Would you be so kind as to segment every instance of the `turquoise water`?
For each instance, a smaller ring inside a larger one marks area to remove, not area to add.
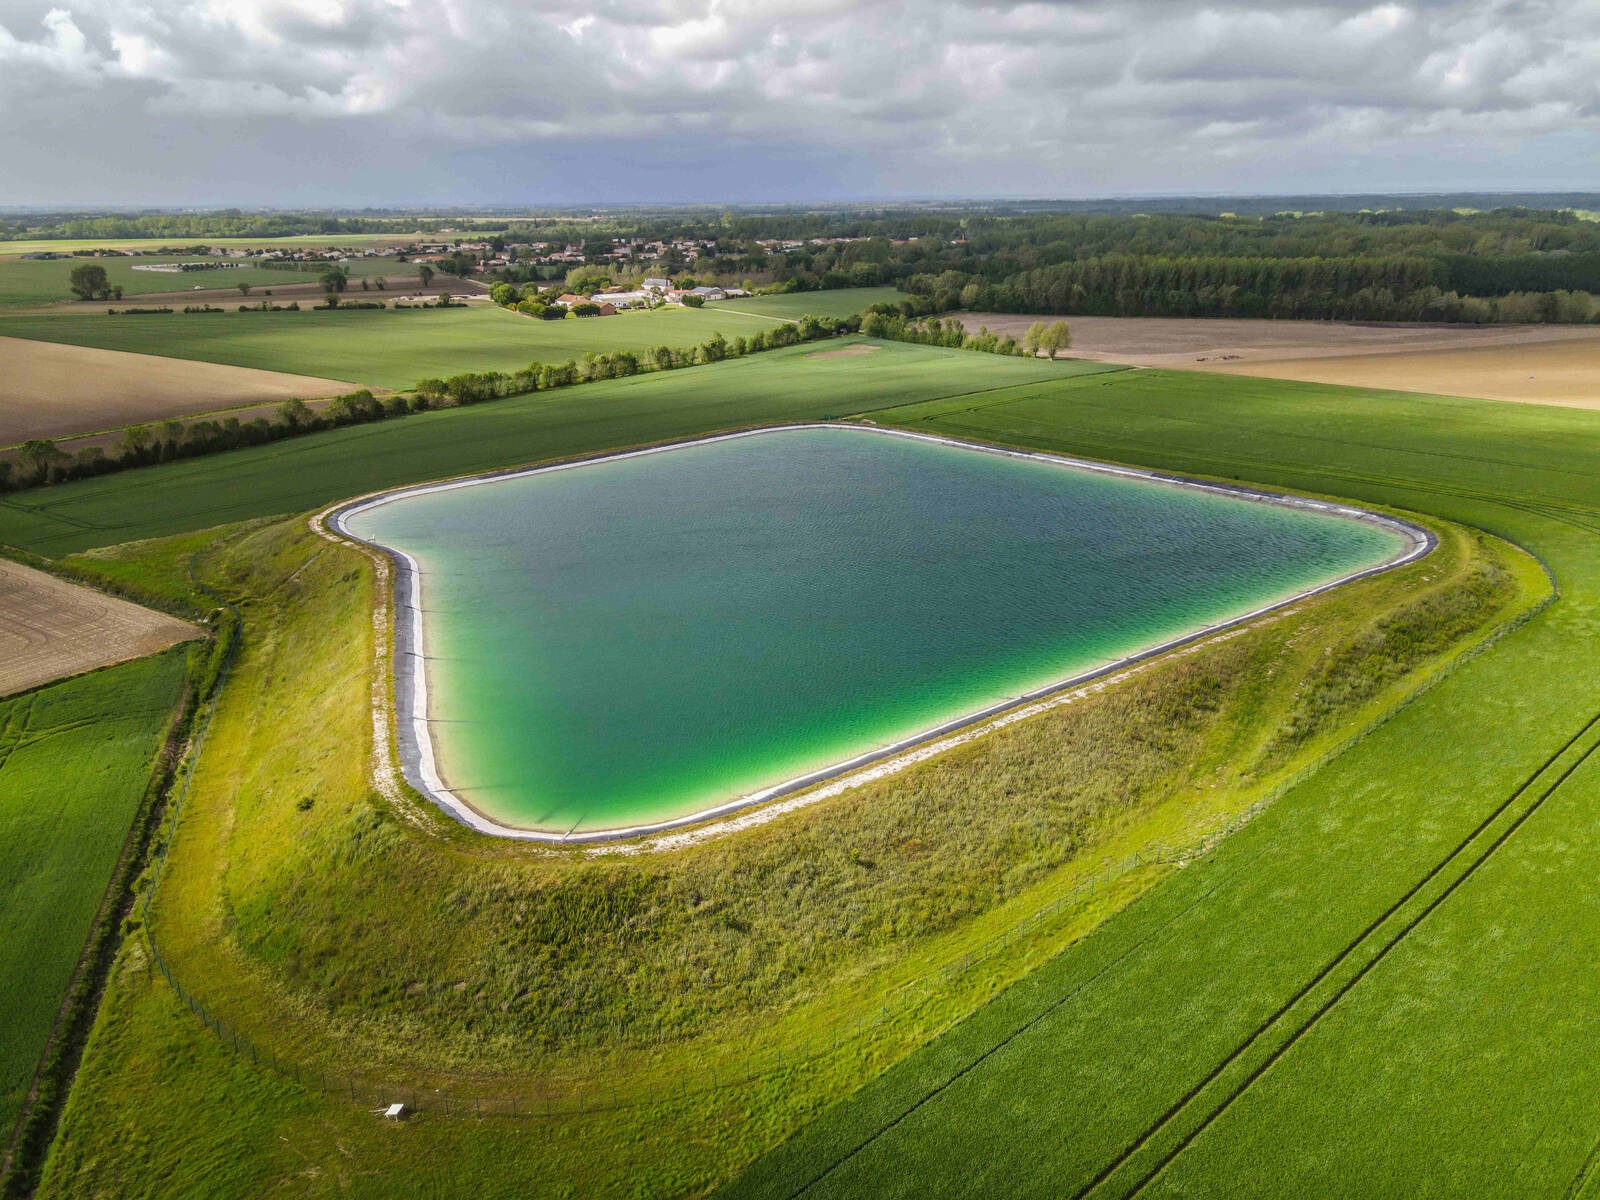
[[[663,820],[723,803],[1386,559],[1403,547],[1400,533],[1368,523],[1154,482],[849,429],[785,430],[399,499],[346,519],[352,534],[406,551],[420,564],[433,745],[446,784],[476,809],[507,824],[566,833]]]

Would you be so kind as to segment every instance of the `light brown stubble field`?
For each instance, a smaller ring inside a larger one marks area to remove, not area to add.
[[[203,635],[198,626],[96,591],[0,557],[0,697],[101,667],[142,657]]]
[[[349,382],[180,359],[5,337],[0,337],[0,447],[35,438],[56,438],[145,422],[279,401],[293,397],[323,397],[353,391],[358,385]]]
[[[1589,326],[1498,326],[1374,324],[1312,321],[1080,317],[1067,317],[1075,337],[1071,357],[1152,367],[1195,370],[1385,389],[1600,409],[1600,328]],[[1039,316],[974,313],[960,315],[970,333],[982,326],[1019,337]]]

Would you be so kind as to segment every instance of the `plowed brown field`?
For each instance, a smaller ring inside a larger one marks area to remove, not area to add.
[[[1600,328],[1589,326],[1451,326],[1214,319],[1068,317],[1074,337],[1072,357],[1152,367],[1195,370],[1510,401],[1600,408]],[[961,315],[970,332],[982,326],[1019,337],[1039,316],[975,313]]]
[[[287,399],[330,396],[355,390],[358,385],[343,381],[202,362],[0,336],[0,447],[35,438],[56,438],[137,423]]]

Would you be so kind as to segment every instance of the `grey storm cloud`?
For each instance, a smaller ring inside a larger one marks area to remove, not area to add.
[[[850,0],[657,0],[523,3],[490,0],[0,0],[1,202],[178,200],[339,201],[819,198],[903,194],[1090,194],[1103,191],[1352,190],[1371,188],[1594,186],[1600,135],[1600,7],[1591,0],[1307,4],[998,2],[855,3]]]

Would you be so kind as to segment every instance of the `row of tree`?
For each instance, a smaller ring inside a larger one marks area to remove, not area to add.
[[[1439,261],[1417,257],[1375,258],[1172,258],[1113,255],[1025,271],[994,284],[979,276],[954,271],[911,277],[904,285],[938,308],[1033,313],[1121,316],[1224,317],[1452,322],[1587,322],[1595,319],[1597,304],[1587,292],[1506,293],[1490,297],[1466,295],[1440,286],[1445,273]]]
[[[24,442],[11,460],[0,459],[0,492],[82,479],[140,466],[262,444],[331,428],[393,418],[437,408],[469,404],[596,381],[715,362],[828,337],[859,327],[859,317],[840,320],[805,316],[801,320],[730,340],[717,333],[701,345],[675,348],[662,345],[642,355],[627,351],[587,355],[559,364],[532,363],[516,372],[478,372],[421,381],[412,395],[395,395],[381,400],[365,389],[336,397],[318,413],[296,398],[280,405],[276,420],[206,419],[187,423],[175,420],[127,427],[111,453],[97,444],[69,454],[49,439]]]

